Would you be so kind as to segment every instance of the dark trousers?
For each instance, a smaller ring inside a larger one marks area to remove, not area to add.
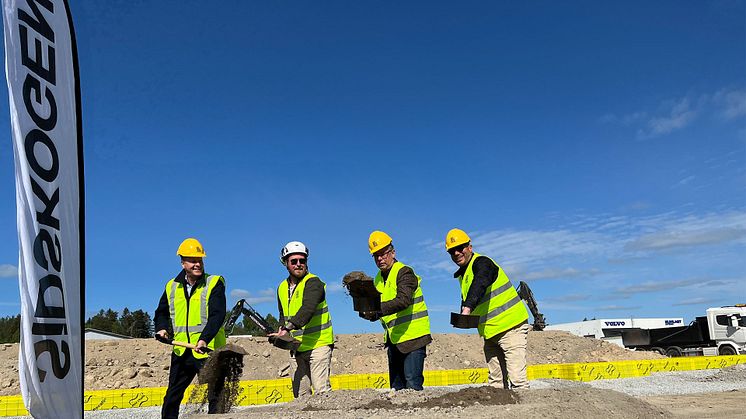
[[[409,389],[418,390],[422,390],[424,379],[423,373],[426,354],[426,347],[419,348],[409,353],[403,353],[398,350],[395,345],[389,343],[388,348],[389,380],[391,388],[395,390]]]
[[[198,359],[194,358],[190,349],[186,349],[185,353],[181,356],[172,353],[169,377],[169,382],[162,408],[162,419],[177,419],[179,414],[179,407],[184,396],[185,391],[204,364],[205,359]],[[215,413],[217,409],[217,395],[208,388],[208,400],[209,402],[208,413]]]

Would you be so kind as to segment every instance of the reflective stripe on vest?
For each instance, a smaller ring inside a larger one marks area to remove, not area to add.
[[[185,294],[185,285],[172,278],[166,285],[166,290],[172,327],[174,334],[174,340],[196,344],[207,324],[209,313],[208,303],[212,291],[217,284],[225,279],[218,275],[204,275],[204,285],[195,283],[188,300]],[[212,350],[222,347],[225,343],[225,335],[222,326],[217,334],[207,345]],[[174,346],[173,352],[180,356],[185,352],[185,348]],[[195,358],[206,358],[207,354],[192,353]],[[197,302],[198,310],[194,308]]]
[[[420,284],[421,280],[419,276],[415,275],[417,278],[417,287],[414,292],[412,304],[399,312],[381,317],[381,322],[385,330],[384,341],[388,338],[393,344],[396,344],[418,338],[430,334],[429,316]],[[381,302],[391,301],[396,297],[397,291],[397,279],[399,271],[406,266],[400,262],[396,261],[389,272],[387,281],[383,281],[382,273],[379,271],[374,281],[375,288],[381,293]]]
[[[297,350],[299,352],[303,352],[323,346],[334,344],[334,338],[331,318],[326,300],[325,299],[317,305],[316,310],[307,324],[300,329],[291,331],[290,335],[301,343]],[[286,320],[296,315],[302,304],[305,287],[307,281],[312,278],[317,278],[323,285],[325,290],[325,283],[316,276],[309,272],[295,287],[291,296],[289,296],[289,285],[287,280],[282,281],[278,287],[277,294]]]
[[[473,264],[478,257],[484,257],[490,260],[499,270],[498,276],[492,284],[486,289],[485,293],[472,311],[472,315],[480,315],[478,330],[481,336],[488,339],[520,324],[528,319],[528,312],[510,281],[502,268],[491,259],[478,253],[474,253],[463,275],[459,279],[461,286],[462,301],[465,301],[473,280]]]

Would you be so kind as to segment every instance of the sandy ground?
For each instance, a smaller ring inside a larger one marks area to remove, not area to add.
[[[276,417],[281,418],[376,418],[435,417],[462,418],[511,418],[518,417],[526,419],[561,418],[694,418],[711,418],[726,419],[743,417],[743,404],[746,399],[746,391],[637,398],[613,391],[571,386],[564,388],[532,390],[517,392],[514,400],[500,394],[501,390],[486,388],[470,388],[447,394],[435,389],[428,389],[423,392],[429,394],[377,393],[373,390],[350,392],[333,392],[327,397],[320,396],[315,399],[302,399],[280,406],[267,406],[241,410],[234,413],[219,415],[196,414],[188,416],[193,419],[227,419]]]
[[[167,386],[170,357],[170,347],[151,339],[133,339],[129,340],[103,341],[86,341],[85,389],[93,390]],[[613,361],[618,360],[662,358],[658,354],[631,351],[599,340],[579,337],[558,331],[530,332],[528,340],[528,363],[534,364]],[[338,335],[332,362],[332,374],[387,373],[386,353],[381,343],[381,334],[354,334],[350,335]],[[475,334],[435,334],[433,343],[429,345],[425,366],[426,370],[464,369],[485,367],[481,338]],[[241,380],[270,379],[288,376],[290,369],[289,353],[270,345],[265,338],[236,338],[230,337],[228,341],[244,347],[248,353],[244,360],[244,370]],[[18,379],[18,344],[5,344],[0,346],[0,395],[13,395],[20,394]]]
[[[657,379],[643,378],[640,386],[660,386],[660,378],[668,378],[671,384],[688,385],[703,382],[717,382],[736,390],[712,393],[634,397],[619,391],[597,388],[590,383],[582,383],[559,380],[534,380],[531,389],[512,392],[484,386],[430,387],[419,393],[407,390],[398,392],[377,390],[337,391],[299,399],[284,404],[235,409],[231,414],[219,415],[192,414],[188,416],[197,419],[229,419],[271,417],[298,418],[395,418],[414,417],[483,418],[603,418],[742,418],[746,392],[746,365],[726,368],[704,378],[684,373],[661,373]],[[665,385],[658,390],[670,391]]]
[[[195,419],[227,419],[271,417],[286,418],[381,418],[432,417],[467,418],[545,418],[549,417],[590,418],[614,417],[619,418],[662,418],[673,417],[668,411],[617,392],[577,387],[561,389],[530,390],[513,393],[488,387],[462,389],[455,392],[433,389],[419,393],[407,391],[394,393],[371,390],[331,392],[307,399],[299,399],[282,406],[265,406],[222,415],[191,415]]]

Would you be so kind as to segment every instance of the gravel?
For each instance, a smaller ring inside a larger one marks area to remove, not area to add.
[[[535,390],[558,389],[576,389],[586,387],[620,392],[630,396],[637,397],[663,395],[682,395],[687,394],[725,392],[736,390],[746,390],[746,364],[723,369],[657,373],[644,377],[609,380],[600,380],[582,383],[562,380],[531,380],[531,388]],[[96,419],[100,418],[113,419],[156,419],[160,417],[160,407],[148,407],[150,408],[112,410],[93,412],[85,412],[85,418]],[[452,386],[431,388],[434,393],[445,393],[462,389],[468,386]],[[240,411],[249,412],[255,407],[239,407],[232,410],[240,416]],[[419,397],[416,393],[409,395],[401,392],[393,398],[400,398]],[[30,417],[15,417],[21,419]],[[351,410],[355,406],[349,406]]]
[[[612,380],[599,380],[584,383],[595,388],[613,390],[633,396],[680,395],[698,393],[712,393],[746,389],[746,365],[738,365],[721,370],[701,370],[680,372],[654,373],[646,377],[628,378]]]

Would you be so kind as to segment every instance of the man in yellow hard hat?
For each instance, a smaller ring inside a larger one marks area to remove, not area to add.
[[[390,387],[395,390],[409,389],[422,390],[424,379],[423,371],[427,345],[432,342],[428,313],[420,284],[421,279],[412,268],[398,261],[391,237],[382,231],[375,231],[370,234],[368,243],[370,252],[379,270],[374,280],[375,287],[381,294],[381,312],[362,312],[360,316],[371,321],[380,320],[385,332],[384,340],[388,356]]]
[[[308,272],[308,262],[309,250],[301,241],[291,241],[281,249],[280,260],[288,272],[288,277],[281,282],[277,291],[278,306],[281,325],[278,332],[270,335],[282,337],[289,334],[299,343],[299,347],[290,355],[295,358],[296,364],[292,382],[293,393],[296,398],[311,394],[311,387],[314,394],[331,391],[330,374],[334,337],[331,318],[325,296],[325,283],[317,276]]]
[[[156,334],[169,339],[169,330],[173,331],[173,340],[197,345],[194,350],[177,346],[173,347],[169,377],[169,382],[162,409],[162,419],[178,418],[180,404],[187,388],[204,363],[209,351],[218,349],[225,345],[226,339],[222,325],[226,315],[225,281],[222,276],[205,273],[203,259],[206,255],[203,246],[195,238],[188,238],[182,242],[177,251],[181,259],[182,270],[172,279],[167,282],[154,317]],[[217,393],[212,389],[208,389],[209,413],[215,413],[218,407]]]
[[[452,260],[459,268],[453,276],[459,280],[461,288],[461,315],[479,315],[478,333],[484,338],[484,351],[489,371],[488,384],[500,388],[529,388],[526,372],[526,353],[528,326],[528,312],[503,269],[489,257],[473,252],[470,237],[461,229],[452,229],[446,234],[445,247]]]

